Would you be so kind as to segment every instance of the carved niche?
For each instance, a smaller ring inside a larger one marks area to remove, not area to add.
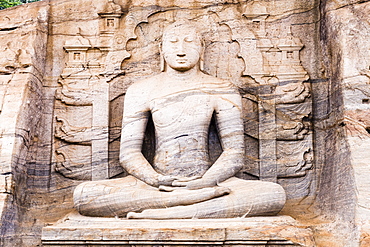
[[[78,33],[74,38],[66,41],[64,46],[67,58],[66,66],[61,74],[58,82],[62,86],[56,91],[55,128],[54,134],[56,140],[54,145],[55,153],[55,170],[68,178],[82,180],[97,180],[107,178],[108,162],[108,115],[109,111],[108,104],[108,85],[102,72],[104,67],[101,63],[101,55],[106,51],[105,48],[93,47],[90,41]]]
[[[243,97],[246,151],[246,165],[237,176],[247,179],[259,179],[280,183],[286,190],[289,198],[301,198],[312,194],[314,168],[311,120],[312,106],[309,77],[301,64],[300,53],[304,46],[298,38],[294,36],[294,28],[278,25],[278,33],[270,30],[277,25],[270,23],[268,9],[259,1],[248,2],[237,8],[232,5],[217,5],[195,10],[167,8],[135,8],[124,10],[112,1],[108,1],[105,8],[96,14],[101,18],[96,27],[100,32],[96,40],[89,40],[78,34],[64,45],[67,61],[59,80],[60,86],[56,94],[57,102],[55,108],[55,169],[67,178],[85,180],[105,179],[126,175],[118,161],[121,123],[124,96],[127,89],[133,82],[160,72],[161,63],[159,46],[163,29],[168,25],[178,20],[185,19],[193,23],[201,31],[205,44],[205,51],[203,55],[203,70],[211,75],[231,81],[238,87]],[[149,160],[153,157],[153,127],[149,122],[143,148],[143,152]],[[211,159],[216,159],[221,149],[215,131],[211,131],[209,140]]]

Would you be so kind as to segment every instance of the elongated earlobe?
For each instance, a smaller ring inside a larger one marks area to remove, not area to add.
[[[200,71],[204,72],[204,62],[203,57],[202,55],[199,61],[199,67]]]
[[[201,45],[202,47],[200,55],[199,63],[199,67],[200,71],[204,72],[204,57],[205,47],[205,43],[203,39],[201,39]]]
[[[163,72],[165,71],[165,61],[162,53],[160,53],[160,71]]]
[[[165,71],[165,66],[166,66],[163,54],[162,48],[162,44],[160,41],[159,46],[159,51],[160,51],[159,53],[160,71],[163,72]]]

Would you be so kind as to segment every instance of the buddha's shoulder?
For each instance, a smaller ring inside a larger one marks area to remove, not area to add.
[[[150,92],[158,86],[162,79],[162,74],[156,74],[158,75],[151,76],[147,78],[134,82],[133,84],[129,86],[128,91],[129,92],[135,92],[135,93],[139,92],[143,93]]]
[[[218,78],[210,75],[204,74],[202,76],[202,83],[205,88],[214,89],[224,90],[231,91],[235,91],[236,89],[236,87],[230,81],[223,79]]]

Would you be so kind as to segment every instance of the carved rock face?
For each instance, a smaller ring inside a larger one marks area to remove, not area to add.
[[[202,46],[200,38],[195,29],[188,25],[184,24],[185,25],[180,25],[171,27],[164,32],[163,39],[162,50],[164,58],[168,65],[173,69],[180,71],[186,71],[194,67],[198,62],[200,58],[201,54]]]

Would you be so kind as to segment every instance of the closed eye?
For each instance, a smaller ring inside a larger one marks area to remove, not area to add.
[[[170,40],[171,43],[175,43],[178,42],[178,38],[176,37],[172,37]]]
[[[185,42],[192,42],[195,40],[191,37],[185,37],[184,41],[185,39]]]

